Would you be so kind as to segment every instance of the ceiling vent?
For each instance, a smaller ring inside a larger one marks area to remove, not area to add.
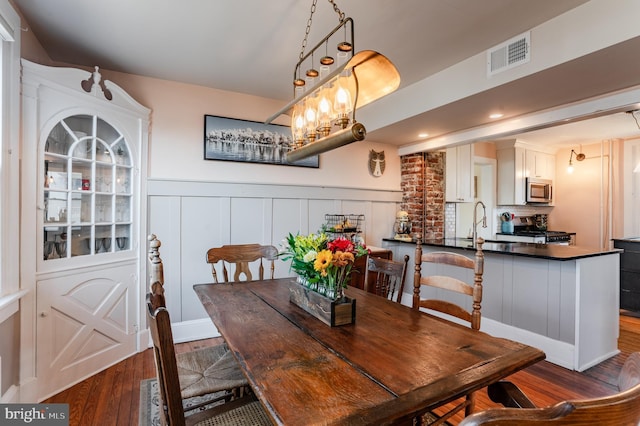
[[[530,58],[530,32],[526,32],[494,47],[487,51],[487,73],[488,77],[528,62]]]

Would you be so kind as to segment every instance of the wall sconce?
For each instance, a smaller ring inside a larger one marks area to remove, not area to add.
[[[365,50],[354,54],[354,35],[353,20],[344,16],[333,0],[329,0],[339,17],[339,24],[312,49],[305,56],[304,52],[317,0],[313,0],[310,17],[308,21],[299,61],[294,68],[294,98],[280,110],[266,120],[267,125],[282,114],[291,114],[291,127],[294,143],[292,150],[286,154],[287,161],[293,162],[325,152],[365,138],[366,130],[363,124],[356,121],[355,116],[356,109],[368,104],[396,90],[400,83],[400,75],[391,61],[377,51]],[[337,45],[336,62],[329,54],[327,47],[331,37],[340,30],[344,30],[344,37]],[[299,73],[303,65],[308,66],[304,80]],[[317,72],[314,57],[320,57]]]
[[[569,163],[567,170],[568,173],[573,173],[573,165],[572,160],[575,153],[576,160],[578,161],[582,161],[586,158],[585,154],[581,153],[577,153],[572,149],[570,154],[570,158]]]

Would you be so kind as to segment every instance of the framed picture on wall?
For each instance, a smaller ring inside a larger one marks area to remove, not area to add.
[[[290,127],[281,125],[271,124],[209,115],[205,115],[204,130],[204,159],[285,165],[319,168],[319,157],[315,156],[291,163],[286,160],[286,153],[292,149],[293,143]]]

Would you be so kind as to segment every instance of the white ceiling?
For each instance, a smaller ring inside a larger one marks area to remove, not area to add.
[[[194,84],[285,101],[291,99],[293,69],[297,61],[311,5],[311,0],[236,0],[232,1],[194,0],[185,1],[169,0],[112,0],[99,2],[82,0],[12,0],[26,18],[23,28],[34,33],[53,61],[90,67],[97,65],[104,69]],[[397,66],[402,78],[401,88],[421,80],[541,24],[581,4],[587,0],[400,0],[340,0],[337,5],[355,21],[355,51],[370,49],[383,53]],[[598,66],[602,58],[593,56],[591,60],[562,67],[521,80],[522,86],[506,85],[383,128],[370,133],[367,138],[404,145],[414,142],[420,124],[427,120],[440,123],[434,134],[443,134],[484,124],[486,117],[477,114],[477,104],[498,98],[517,115],[576,101],[575,97],[584,93],[585,87],[577,85],[573,92],[540,85],[542,81],[557,80],[556,75],[572,72],[579,66],[583,77],[593,68],[594,77],[585,79],[589,91],[598,94],[618,89],[604,79]],[[313,20],[308,46],[312,46],[338,24],[338,17],[326,0],[319,0]],[[640,133],[629,115],[623,113],[610,121],[604,118],[588,124],[603,132],[596,139],[619,137],[617,128],[624,128],[625,135]],[[575,141],[597,134],[592,128],[583,136],[577,123],[561,131],[559,136],[540,133],[525,137],[533,142],[536,138]],[[634,49],[634,63],[617,80],[629,87],[640,74],[631,72],[640,68],[637,52],[640,42],[635,41],[619,48],[618,54],[626,58],[630,49]],[[526,92],[528,85],[537,96],[515,96]],[[544,95],[538,94],[540,87],[548,87]]]

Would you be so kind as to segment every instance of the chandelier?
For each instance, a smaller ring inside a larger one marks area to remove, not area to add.
[[[339,24],[331,31],[312,49],[305,53],[317,0],[313,0],[298,62],[294,69],[293,84],[294,88],[293,99],[280,110],[266,120],[267,124],[283,114],[289,114],[291,118],[291,129],[294,142],[292,148],[286,156],[288,162],[293,162],[328,151],[365,138],[366,130],[363,124],[356,121],[355,114],[357,109],[374,101],[396,90],[400,83],[400,76],[394,65],[384,56],[372,50],[364,50],[356,54],[354,48],[354,26],[353,19],[345,16],[333,0],[328,0],[339,18]],[[329,52],[329,45],[336,45],[335,58]]]

